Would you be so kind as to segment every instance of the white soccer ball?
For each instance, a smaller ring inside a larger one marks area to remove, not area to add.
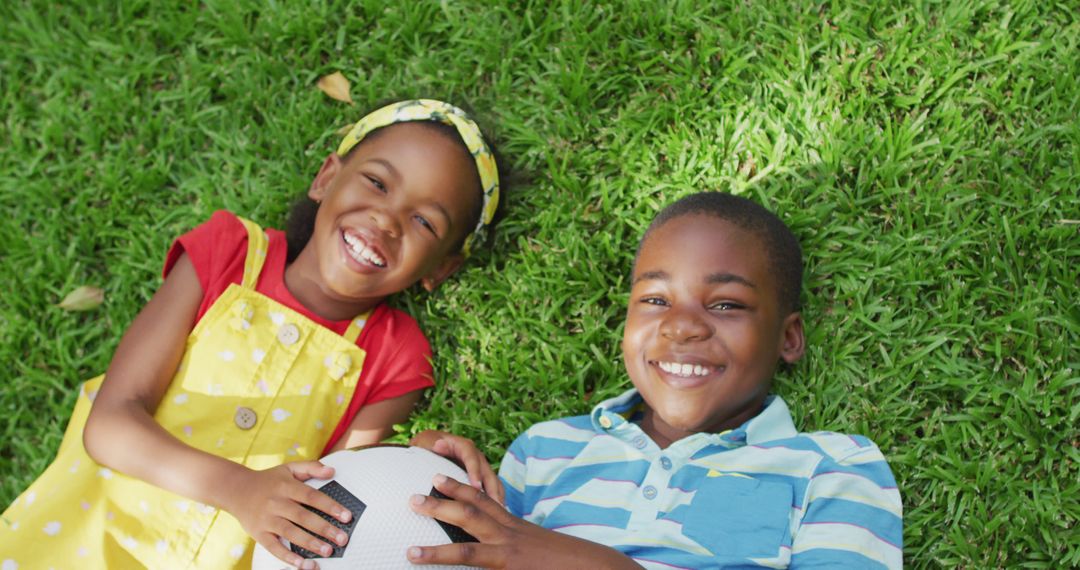
[[[324,457],[321,462],[336,469],[332,480],[312,479],[305,483],[323,491],[354,513],[348,526],[326,516],[332,523],[350,533],[349,542],[342,548],[335,547],[334,557],[322,558],[283,540],[286,547],[306,557],[313,558],[322,570],[349,569],[466,569],[470,567],[437,565],[415,566],[406,559],[406,552],[409,546],[434,546],[473,539],[461,529],[415,513],[409,507],[409,498],[415,494],[442,496],[434,490],[432,480],[435,475],[442,474],[462,482],[468,482],[467,473],[452,461],[422,448],[391,445],[377,445],[354,450],[339,451]],[[258,544],[253,555],[252,570],[276,570],[289,567]]]

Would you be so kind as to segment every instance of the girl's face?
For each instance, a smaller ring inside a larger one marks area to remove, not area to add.
[[[473,213],[480,208],[479,180],[474,162],[459,144],[438,131],[413,122],[388,126],[356,148],[346,161],[335,155],[328,158],[313,182],[308,196],[321,203],[311,238],[285,275],[291,293],[308,307],[326,318],[347,318],[374,305],[386,297],[420,281],[431,291],[458,268],[464,259],[456,247],[474,227]]]

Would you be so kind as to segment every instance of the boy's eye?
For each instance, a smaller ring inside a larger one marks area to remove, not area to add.
[[[709,306],[709,310],[720,311],[729,311],[738,309],[743,307],[735,303],[729,302],[719,302]]]
[[[641,302],[648,304],[660,306],[665,306],[668,304],[666,300],[660,297],[646,297],[642,299],[641,298]]]

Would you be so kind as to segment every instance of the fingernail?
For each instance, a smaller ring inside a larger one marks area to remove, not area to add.
[[[339,514],[339,518],[342,522],[347,523],[350,521],[351,517],[351,512],[346,510],[345,511],[341,511]]]
[[[333,549],[331,546],[327,545],[323,545],[320,549],[320,550],[324,557],[328,556],[332,553]]]
[[[423,495],[416,494],[410,498],[410,502],[414,505],[421,505],[425,503],[426,497]]]
[[[337,541],[340,546],[344,546],[347,542],[348,538],[347,534],[343,533],[339,533],[337,537]]]
[[[422,550],[418,547],[411,547],[407,549],[407,558],[414,560],[419,560],[422,555]]]
[[[437,474],[434,478],[433,480],[435,485],[440,485],[445,483],[447,479],[446,475],[441,474]]]

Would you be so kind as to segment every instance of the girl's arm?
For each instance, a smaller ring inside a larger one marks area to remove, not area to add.
[[[422,394],[422,390],[415,390],[399,396],[380,401],[373,404],[362,406],[353,419],[347,430],[331,449],[330,453],[345,449],[375,444],[392,435],[393,431],[393,425],[405,422],[408,418]]]
[[[325,552],[330,547],[295,525],[299,525],[344,545],[345,534],[301,506],[306,504],[347,521],[349,513],[329,497],[299,482],[310,477],[332,477],[332,469],[315,462],[297,462],[258,472],[244,466],[186,445],[162,428],[152,417],[180,362],[202,298],[202,290],[193,266],[186,255],[181,255],[157,292],[140,312],[122,338],[91,409],[83,435],[84,446],[91,457],[99,463],[165,489],[232,513],[252,536],[277,557],[300,567],[305,562],[280,544],[279,535],[314,552]]]

